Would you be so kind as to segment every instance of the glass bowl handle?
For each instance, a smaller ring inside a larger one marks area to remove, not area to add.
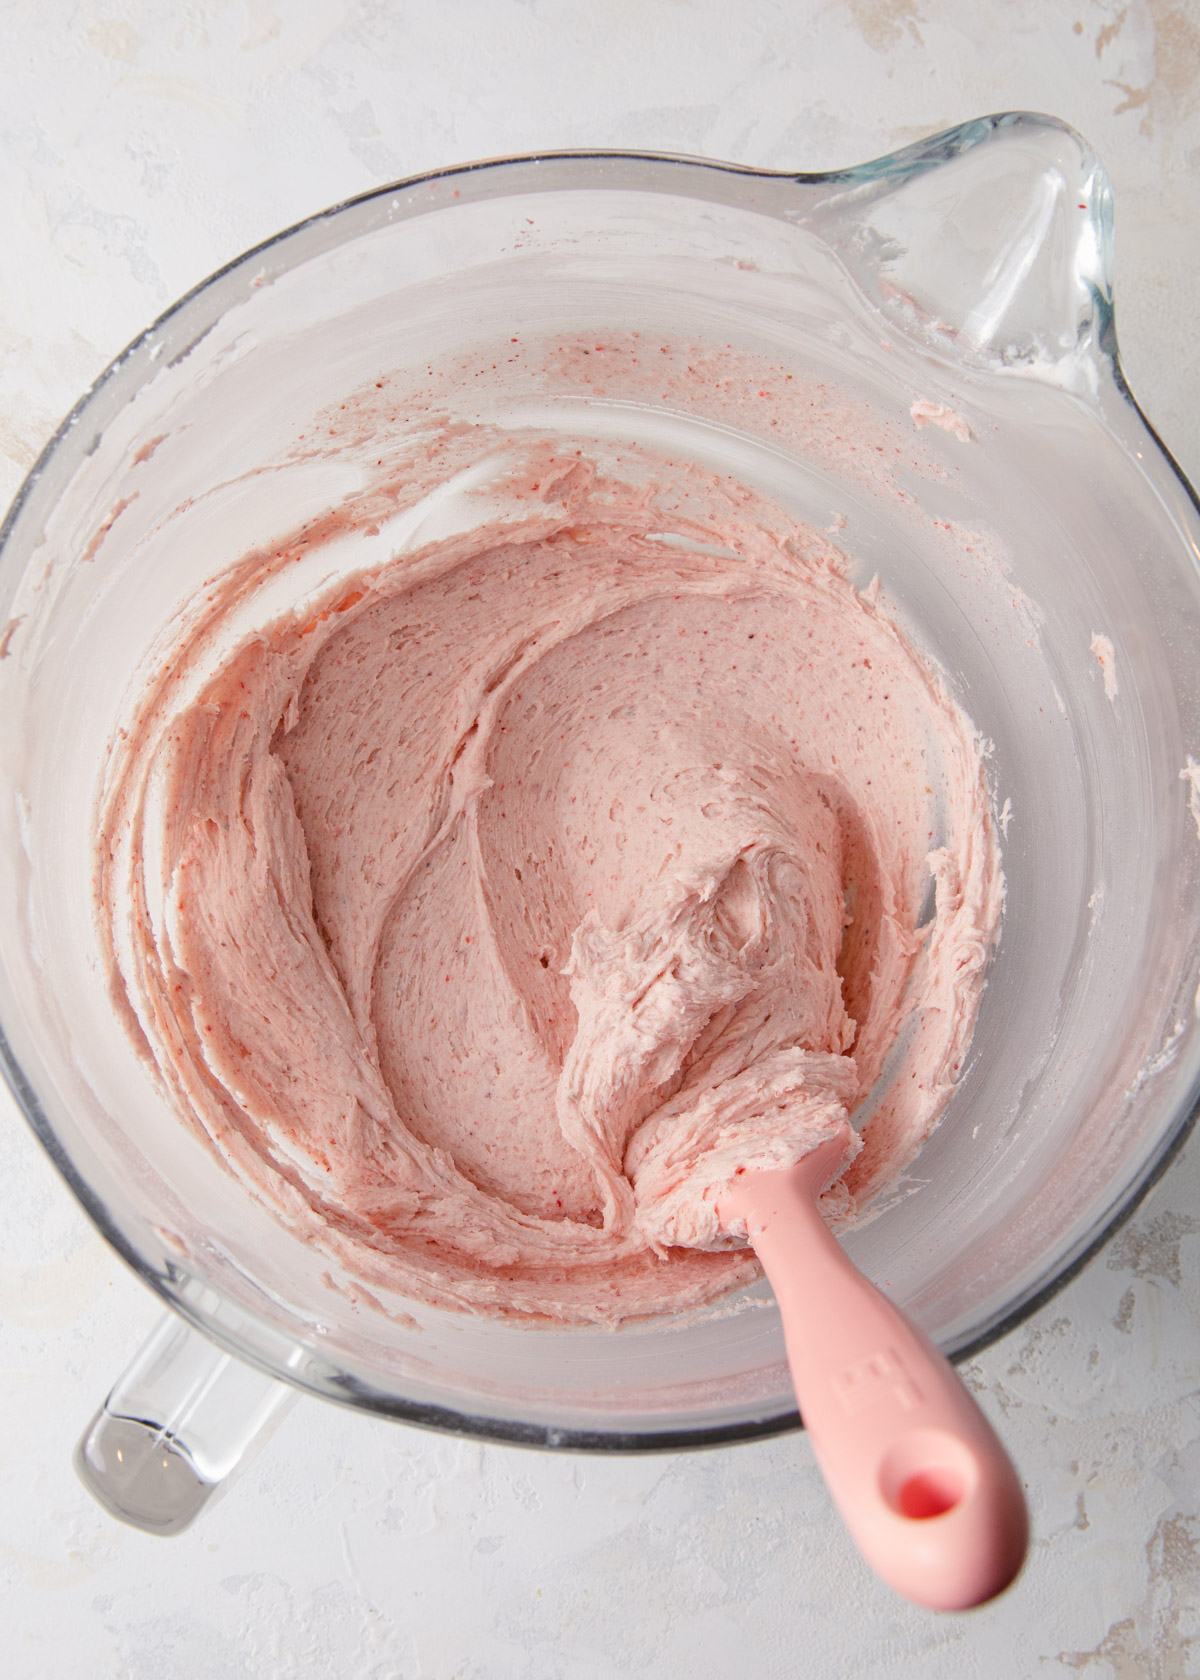
[[[112,1516],[145,1532],[163,1537],[182,1533],[230,1477],[266,1441],[299,1395],[293,1387],[264,1375],[211,1342],[171,1312],[163,1319],[112,1389],[75,1449],[74,1466],[86,1488]]]

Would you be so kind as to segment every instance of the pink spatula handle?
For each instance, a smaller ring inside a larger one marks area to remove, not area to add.
[[[1002,1592],[1020,1570],[1028,1545],[1028,1519],[1023,1493],[1012,1464],[994,1431],[952,1368],[924,1334],[858,1272],[829,1230],[815,1202],[823,1181],[818,1153],[793,1169],[742,1174],[722,1203],[722,1214],[743,1217],[780,1306],[790,1367],[800,1411],[831,1493],[864,1558],[888,1585],[918,1605],[943,1610],[966,1609]]]

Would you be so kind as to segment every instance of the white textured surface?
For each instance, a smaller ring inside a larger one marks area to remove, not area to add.
[[[228,1494],[182,1539],[158,1543],[108,1522],[75,1483],[68,1452],[107,1384],[157,1316],[157,1306],[92,1233],[3,1097],[0,1134],[8,1214],[0,1235],[0,1607],[5,1673],[18,1680],[712,1680],[889,1675],[899,1680],[1014,1680],[1037,1676],[1175,1680],[1200,1673],[1200,1134],[1111,1247],[1039,1315],[970,1369],[1030,1482],[1036,1540],[1027,1574],[1003,1601],[971,1616],[936,1619],[906,1607],[872,1581],[831,1516],[802,1436],[690,1457],[605,1461],[478,1447],[304,1404]],[[1200,479],[1194,316],[1200,299],[1200,9],[1193,0],[855,0],[820,6],[799,0],[225,0],[6,0],[0,7],[0,502],[8,500],[58,418],[116,350],[175,296],[229,256],[311,210],[396,176],[485,154],[593,144],[685,150],[771,166],[815,169],[854,162],[982,111],[1027,106],[1071,119],[1098,148],[1116,183],[1119,324],[1130,383],[1188,472]]]

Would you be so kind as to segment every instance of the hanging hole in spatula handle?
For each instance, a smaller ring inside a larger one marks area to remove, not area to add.
[[[922,1521],[941,1516],[961,1505],[977,1483],[976,1465],[957,1437],[938,1430],[925,1429],[915,1431],[897,1441],[886,1454],[879,1468],[880,1489],[888,1505],[897,1515],[910,1520]]]

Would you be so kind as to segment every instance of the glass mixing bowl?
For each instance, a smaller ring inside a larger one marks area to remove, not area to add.
[[[702,1312],[610,1331],[516,1326],[389,1301],[395,1316],[360,1305],[318,1254],[251,1201],[163,1105],[114,1016],[103,984],[91,900],[94,797],[111,737],[174,614],[220,566],[338,503],[361,481],[363,440],[297,450],[319,414],[382,377],[526,338],[618,333],[724,347],[819,383],[905,451],[884,476],[851,435],[811,454],[788,446],[765,399],[755,421],[731,426],[699,395],[650,403],[615,374],[601,393],[512,377],[481,399],[492,419],[628,439],[731,472],[820,528],[834,520],[863,585],[877,572],[893,614],[936,662],[983,736],[1004,841],[1008,907],[967,1065],[946,1116],[901,1180],[845,1242],[855,1259],[953,1356],[1007,1330],[1083,1262],[1137,1199],[1186,1132],[1200,1086],[1200,852],[1187,772],[1200,748],[1200,522],[1191,492],[1130,396],[1117,361],[1110,291],[1111,216],[1107,179],[1078,135],[1053,120],[1019,113],[981,119],[859,168],[801,177],[665,156],[577,153],[484,162],[387,187],[318,215],[233,262],[183,299],[116,360],[54,436],[6,519],[0,565],[0,687],[5,721],[0,772],[0,1018],[7,1075],[29,1121],[102,1234],[177,1313],[119,1383],[80,1450],[85,1477],[114,1510],[162,1533],[180,1527],[294,1388],[433,1427],[549,1447],[682,1448],[759,1436],[798,1425],[778,1320],[765,1284]]]

